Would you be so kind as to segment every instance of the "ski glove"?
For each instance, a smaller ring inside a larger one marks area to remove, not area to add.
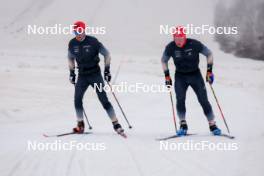
[[[110,68],[109,67],[105,67],[104,74],[104,78],[106,82],[110,82],[111,81],[111,77]]]
[[[212,64],[208,64],[207,66],[206,81],[207,82],[209,82],[209,84],[213,84],[214,80],[214,75],[212,71]]]
[[[170,88],[172,86],[172,82],[169,72],[169,70],[167,70],[164,72],[165,76],[165,85],[168,87],[166,88]]]
[[[75,70],[70,70],[70,72],[69,81],[73,84],[75,84],[76,76],[75,72],[73,71]]]

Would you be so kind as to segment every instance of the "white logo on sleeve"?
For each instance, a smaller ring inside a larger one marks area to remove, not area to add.
[[[74,53],[78,53],[79,51],[79,47],[77,46],[73,46],[73,51]]]

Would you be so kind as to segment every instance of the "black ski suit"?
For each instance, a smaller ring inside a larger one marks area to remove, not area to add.
[[[176,105],[177,113],[181,121],[185,119],[186,109],[185,103],[186,95],[187,90],[190,85],[195,93],[203,109],[204,113],[209,121],[213,120],[214,116],[211,105],[208,100],[205,84],[199,68],[199,53],[200,53],[206,56],[210,56],[211,52],[208,48],[198,41],[193,39],[187,39],[186,44],[181,48],[176,45],[174,41],[170,42],[166,47],[162,57],[162,63],[167,64],[171,56],[173,60],[176,67],[175,78],[174,88],[175,88],[177,102]]]
[[[99,65],[100,58],[99,57],[99,53],[105,57],[110,59],[109,53],[105,47],[94,37],[90,36],[86,36],[83,41],[79,41],[74,38],[69,42],[68,53],[68,58],[73,59],[77,62],[78,70],[78,77],[77,82],[75,86],[75,90],[74,99],[75,108],[78,120],[83,120],[83,98],[84,94],[89,86],[96,88],[96,92],[99,99],[102,105],[110,118],[116,118],[115,112],[112,106],[107,97],[106,92],[102,89],[100,90],[95,87],[97,85],[99,88],[100,86],[104,87],[104,81],[102,77],[101,72]],[[110,67],[107,64],[106,67]]]

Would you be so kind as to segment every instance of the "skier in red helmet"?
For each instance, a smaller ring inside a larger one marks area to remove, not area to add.
[[[178,116],[180,120],[180,128],[177,132],[177,135],[186,135],[188,128],[186,120],[186,109],[185,105],[186,93],[189,86],[193,89],[196,95],[206,117],[208,121],[210,131],[215,135],[221,135],[221,130],[217,127],[214,119],[215,117],[211,106],[208,100],[205,84],[200,71],[199,66],[199,53],[203,54],[207,59],[207,67],[206,80],[209,84],[213,84],[214,79],[213,68],[213,59],[212,52],[204,45],[200,42],[196,40],[192,39],[186,37],[186,33],[184,27],[179,26],[175,28],[173,36],[173,41],[168,44],[165,49],[162,56],[161,60],[163,69],[165,76],[165,83],[168,87],[172,86],[172,82],[168,66],[168,62],[171,56],[172,57],[176,68],[174,86],[177,102],[176,107]]]
[[[112,105],[109,101],[105,92],[104,89],[100,90],[94,86],[100,87],[101,84],[104,88],[104,81],[110,82],[111,81],[110,66],[110,61],[111,59],[109,51],[105,48],[103,44],[99,42],[96,38],[89,35],[86,35],[85,31],[86,27],[85,23],[81,21],[78,21],[74,23],[73,33],[74,31],[75,37],[70,40],[68,47],[68,56],[70,76],[69,77],[70,82],[75,85],[74,103],[76,112],[77,120],[77,126],[73,130],[74,132],[79,133],[83,133],[85,127],[83,119],[84,114],[82,101],[84,94],[89,86],[91,86],[96,89],[96,92],[100,102],[107,113],[112,122],[114,130],[119,134],[124,133],[124,131],[117,119],[115,112]],[[104,61],[105,65],[104,70],[104,80],[103,79],[99,65],[100,57],[99,59],[99,54],[104,55]],[[75,64],[77,64],[78,72],[78,78],[76,83]]]

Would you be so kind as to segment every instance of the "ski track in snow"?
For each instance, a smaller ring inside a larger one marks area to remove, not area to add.
[[[136,129],[130,130],[126,130],[128,135],[128,139],[123,139],[119,136],[115,135],[109,135],[113,133],[110,124],[106,118],[104,112],[96,101],[96,96],[89,92],[87,101],[89,113],[94,115],[99,114],[97,118],[90,118],[96,130],[91,136],[77,136],[59,138],[64,141],[75,140],[82,142],[99,139],[106,142],[114,153],[127,156],[126,160],[127,164],[130,168],[127,172],[133,171],[134,174],[142,176],[149,175],[169,175],[179,170],[183,173],[190,175],[196,174],[199,170],[200,175],[220,175],[214,170],[215,164],[208,165],[207,160],[203,160],[200,155],[193,157],[189,154],[177,154],[177,152],[164,152],[158,150],[159,144],[155,139],[158,135],[167,136],[173,132],[171,121],[171,113],[167,110],[167,118],[160,118],[159,115],[151,114],[155,117],[148,117],[147,113],[144,119],[137,117],[139,113],[133,111],[134,107],[125,106],[129,117]],[[15,131],[23,129],[28,126],[34,127],[40,120],[44,122],[43,125],[44,129],[40,130],[33,128],[33,134],[39,133],[36,138],[42,139],[41,131],[53,133],[65,131],[67,128],[69,131],[74,123],[74,118],[70,117],[70,121],[65,121],[66,119],[59,113],[63,110],[68,119],[69,113],[74,115],[70,97],[65,101],[65,97],[57,96],[55,103],[58,104],[61,110],[58,109],[52,112],[43,112],[44,114],[48,113],[52,116],[46,118],[47,115],[42,115],[35,116],[37,112],[34,108],[40,111],[40,107],[45,107],[51,101],[42,101],[38,101],[38,93],[34,93],[34,88],[27,87],[23,82],[18,85],[12,84],[7,79],[7,85],[9,89],[5,90],[5,94],[0,96],[5,100],[5,104],[1,103],[1,113],[5,118],[1,118],[2,124],[2,137],[6,138],[5,132],[8,127],[17,128]],[[90,166],[90,162],[86,163],[90,158],[82,155],[82,152],[70,151],[63,157],[54,158],[51,153],[44,154],[38,153],[33,154],[29,152],[19,159],[13,160],[8,175],[18,175],[19,173],[30,174],[31,172],[30,168],[35,168],[39,174],[59,173],[59,169],[55,167],[62,160],[64,164],[57,166],[65,169],[65,175],[72,175],[76,169],[83,175],[89,174],[89,168],[94,167],[94,163]],[[34,64],[30,67],[17,67],[19,66],[10,67],[11,72],[1,72],[5,75],[10,73],[14,79],[15,74],[21,72],[20,76],[25,79],[29,79],[31,75],[27,73],[37,73],[37,75],[46,74],[46,68],[38,70],[34,69]],[[36,104],[31,108],[24,104],[21,108],[19,97],[16,105],[9,102],[5,95],[11,95],[10,91],[18,95],[23,94],[37,96],[31,100]],[[232,116],[228,113],[227,119],[235,136],[237,137],[235,141],[243,145],[249,137],[245,136],[240,131],[233,122]],[[66,82],[68,78],[60,79],[67,75],[62,74],[53,78],[62,84],[49,88],[51,90],[59,89],[69,93],[73,92],[71,86]],[[231,140],[204,136],[194,137],[196,136],[185,139],[200,140],[224,141],[228,142]],[[118,94],[122,103],[127,105],[134,102],[131,95]],[[120,81],[125,77],[124,69],[128,71],[127,75],[131,75],[128,63],[123,63],[120,75],[117,80]],[[195,132],[199,132],[200,127],[198,128],[197,124],[201,124],[199,119],[190,118],[191,127]],[[133,123],[142,123],[148,125],[147,121],[152,121],[151,124],[159,128],[152,128],[144,130],[145,127],[139,126]],[[148,81],[159,80],[163,78],[160,76],[153,76],[147,71],[144,75],[148,77]],[[244,91],[242,87],[235,87],[234,89],[238,89],[239,95],[250,95],[250,89]],[[150,155],[156,149],[155,160],[148,159],[144,157],[144,151]],[[161,108],[169,107],[168,97],[164,95],[153,95],[154,100],[159,96],[166,101],[167,106]],[[217,86],[218,94],[229,87],[225,85]],[[137,96],[136,100],[143,102],[149,102],[143,94],[142,98]],[[142,67],[138,69],[138,74],[131,80],[135,79],[142,74]],[[26,150],[20,147],[13,149],[18,153]],[[51,72],[63,72],[64,67],[59,66],[57,70]],[[109,96],[120,116],[120,113],[110,94]],[[145,166],[144,162],[154,162],[153,166]],[[42,100],[47,96],[52,99],[53,94],[40,96]],[[31,129],[26,129],[25,133],[30,138]],[[94,159],[95,163],[99,164],[103,158]],[[144,134],[153,130],[154,134],[145,136]],[[263,111],[259,109],[256,113],[256,118],[260,117],[258,114]],[[221,98],[221,104],[225,105],[226,100]],[[219,118],[217,123],[221,124],[221,128],[225,130]],[[138,62],[130,63],[137,68]],[[159,68],[159,64],[154,64],[151,67]],[[46,83],[40,83],[40,87],[45,87]],[[43,163],[52,160],[47,166]],[[255,135],[261,135],[255,129]],[[46,171],[43,167],[52,167]],[[41,161],[35,160],[36,157],[41,158]],[[158,125],[159,120],[163,124],[162,126]],[[40,95],[46,90],[44,89],[40,91]],[[216,106],[214,106],[214,110],[218,114]],[[21,109],[17,112],[12,110],[13,109]],[[112,69],[114,70],[118,69],[118,65]],[[53,113],[59,115],[56,119]],[[1,91],[6,87],[0,86]],[[252,120],[246,118],[247,123]],[[123,118],[121,120],[123,125],[125,126]],[[10,151],[3,149],[3,153]],[[213,162],[211,156],[208,161]],[[250,97],[258,102],[257,98]],[[195,112],[200,112],[200,107],[197,107],[198,111]],[[198,115],[203,118],[202,112]],[[164,168],[164,163],[169,164]],[[28,59],[29,61],[31,57],[23,57]],[[256,108],[262,106],[259,103]],[[115,150],[117,144],[119,150]],[[142,147],[138,149],[138,145],[142,145]],[[195,97],[191,92],[190,96]],[[92,106],[92,102],[97,103]],[[168,125],[164,125],[165,120]],[[263,134],[263,130],[260,130],[261,134]],[[15,137],[13,133],[9,135]],[[11,140],[11,145],[15,142]],[[207,156],[211,154],[205,152]],[[161,162],[161,166],[159,166],[158,162]],[[99,113],[95,112],[98,108]],[[24,168],[28,168],[27,170],[23,171]],[[238,100],[232,100],[234,103]],[[208,131],[205,128],[203,132]],[[24,145],[23,142],[18,145]],[[148,107],[146,111],[150,111]],[[9,117],[5,116],[9,113]],[[99,126],[102,122],[103,126]],[[225,107],[225,112],[228,112]],[[7,106],[13,107],[11,109]]]
[[[31,0],[33,1],[29,2],[25,9],[18,13],[10,23],[5,26],[4,27],[4,31],[7,32],[8,32],[16,36],[18,36],[18,33],[20,33],[24,32],[25,27],[33,21],[38,15],[39,14],[49,6],[54,0],[44,0],[46,1],[38,0]]]

